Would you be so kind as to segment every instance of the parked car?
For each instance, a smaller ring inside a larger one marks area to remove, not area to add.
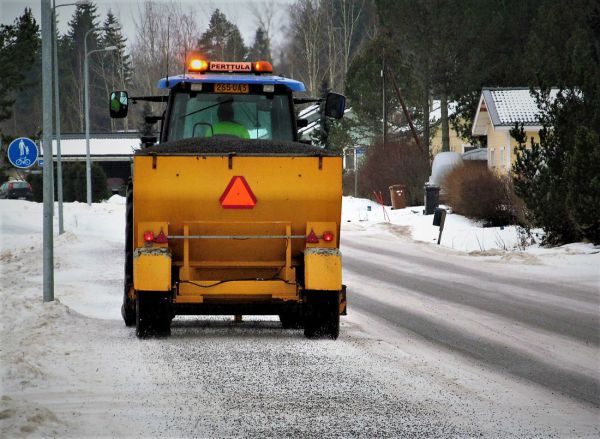
[[[22,199],[33,200],[33,193],[31,185],[28,182],[20,180],[10,180],[0,185],[0,199]]]

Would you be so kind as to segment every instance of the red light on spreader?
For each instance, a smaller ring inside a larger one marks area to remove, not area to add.
[[[149,243],[154,241],[154,233],[151,231],[146,231],[143,236],[146,243]]]
[[[325,242],[332,242],[334,238],[334,236],[332,232],[324,232],[322,237]]]

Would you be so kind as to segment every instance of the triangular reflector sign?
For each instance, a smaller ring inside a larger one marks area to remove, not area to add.
[[[243,176],[234,176],[231,180],[220,198],[220,202],[223,208],[234,209],[251,209],[256,205],[257,200],[249,186],[246,180]]]

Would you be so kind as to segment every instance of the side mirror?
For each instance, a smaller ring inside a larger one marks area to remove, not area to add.
[[[115,91],[110,94],[110,118],[123,118],[127,116],[128,112],[128,93],[125,91]]]
[[[341,119],[344,115],[346,100],[345,96],[337,93],[330,92],[327,95],[325,103],[325,116],[330,117],[336,119]]]
[[[141,138],[141,142],[145,148],[150,147],[157,143],[157,137],[155,136],[142,136]]]

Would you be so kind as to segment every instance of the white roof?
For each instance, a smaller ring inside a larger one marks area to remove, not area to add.
[[[494,127],[512,127],[517,123],[521,123],[529,127],[540,128],[540,112],[535,97],[528,88],[483,88],[473,126],[473,135],[485,135],[487,126],[490,120]],[[558,93],[558,89],[552,89],[550,92],[550,100],[553,101]]]
[[[95,156],[131,156],[136,150],[140,148],[140,139],[131,137],[129,138],[122,138],[114,137],[108,138],[94,137],[90,139],[90,155]],[[86,156],[86,143],[85,138],[63,138],[61,141],[61,156]],[[53,139],[53,155],[57,155],[57,142]]]

